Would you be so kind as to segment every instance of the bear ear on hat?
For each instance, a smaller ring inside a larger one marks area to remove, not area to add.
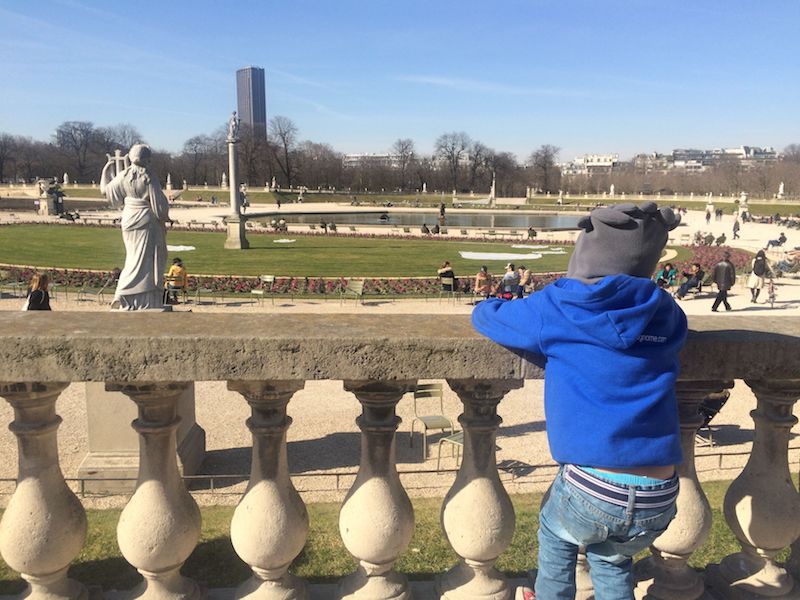
[[[580,218],[577,224],[579,228],[580,228],[588,232],[592,231],[594,228],[591,222],[590,216],[585,216]]]
[[[681,220],[680,215],[675,213],[671,208],[666,207],[660,209],[659,212],[663,220],[668,231],[672,231],[680,224]]]

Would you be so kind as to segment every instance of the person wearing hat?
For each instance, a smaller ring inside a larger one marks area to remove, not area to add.
[[[720,303],[724,304],[726,311],[733,310],[727,299],[728,291],[734,286],[736,279],[736,273],[734,265],[730,262],[730,252],[724,252],[722,260],[715,265],[712,272],[712,281],[718,286],[718,292],[716,297],[712,306],[712,312],[717,312]]]
[[[188,281],[188,274],[180,258],[174,257],[165,279],[166,292],[170,295],[166,299],[168,303],[178,304],[177,293],[186,289]]]
[[[585,548],[596,597],[633,600],[632,556],[648,547],[668,526],[675,514],[679,483],[675,468],[682,460],[680,424],[675,389],[680,364],[679,354],[687,336],[687,318],[674,299],[651,279],[670,232],[681,220],[669,209],[649,202],[597,208],[579,222],[581,229],[566,275],[521,301],[505,302],[491,298],[478,304],[471,315],[476,331],[540,364],[546,358],[544,403],[551,457],[561,466],[540,510],[538,570],[534,596],[543,599],[576,597],[575,570],[579,548]],[[517,597],[534,597],[531,588],[519,587]]]

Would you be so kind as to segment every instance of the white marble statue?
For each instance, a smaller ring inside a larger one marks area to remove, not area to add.
[[[614,197],[615,195],[615,185],[611,183],[609,191],[609,195],[610,197]]]
[[[785,186],[783,181],[781,181],[779,185],[778,192],[778,197],[782,199],[785,194]]]
[[[166,234],[166,224],[169,220],[169,204],[156,177],[149,168],[151,150],[147,145],[135,144],[125,158],[125,167],[114,175],[114,159],[110,157],[102,172],[100,186],[101,191],[114,207],[122,209],[121,226],[126,255],[124,266],[120,274],[114,298],[121,310],[163,309],[163,276],[167,257]]]
[[[240,120],[237,116],[236,111],[233,111],[231,118],[229,120],[228,127],[228,131],[227,142],[233,142],[238,141],[239,137],[239,132]]]
[[[221,187],[225,188],[226,186],[227,188],[227,175],[224,171],[222,174],[221,181]]]
[[[65,172],[63,175],[63,185],[65,186],[69,184],[70,182],[70,181],[68,173]]]

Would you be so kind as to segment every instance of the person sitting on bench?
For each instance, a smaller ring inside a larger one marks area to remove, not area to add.
[[[702,283],[705,275],[700,264],[698,263],[693,263],[689,272],[683,272],[683,276],[687,278],[685,282],[681,284],[674,296],[678,299],[683,299],[690,289],[695,288],[700,292],[702,288]]]

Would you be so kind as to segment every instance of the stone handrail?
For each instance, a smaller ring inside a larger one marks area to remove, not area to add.
[[[119,519],[118,536],[121,553],[145,578],[132,597],[200,598],[203,589],[178,571],[199,540],[200,512],[180,480],[176,459],[177,402],[192,380],[224,380],[250,404],[252,415],[246,422],[254,438],[251,479],[233,518],[230,537],[239,556],[251,567],[254,575],[237,589],[236,598],[253,593],[266,598],[308,598],[307,585],[287,570],[304,545],[309,524],[306,510],[289,477],[286,446],[287,404],[308,379],[337,379],[361,402],[362,455],[358,475],[341,508],[341,539],[360,566],[338,586],[337,598],[412,598],[407,580],[392,567],[409,542],[414,525],[413,511],[394,464],[395,404],[421,379],[446,379],[463,403],[464,459],[442,509],[443,532],[461,561],[437,580],[437,593],[441,598],[509,600],[511,591],[505,577],[493,567],[498,556],[509,546],[515,525],[513,508],[498,475],[495,456],[498,405],[508,391],[544,374],[542,368],[474,333],[466,316],[251,315],[168,313],[72,313],[0,312],[0,395],[14,407],[15,418],[10,427],[19,440],[19,482],[0,523],[0,554],[28,583],[31,597],[80,598],[87,592],[65,573],[84,543],[87,525],[83,508],[65,483],[58,464],[56,399],[69,382],[96,381],[131,398],[140,413],[133,426],[139,435],[140,457],[138,486]],[[698,599],[710,588],[721,597],[790,597],[800,574],[800,546],[785,566],[775,562],[775,556],[800,538],[800,495],[792,484],[788,464],[788,439],[796,420],[791,411],[800,394],[800,318],[748,318],[727,316],[690,319],[690,337],[681,356],[682,372],[677,387],[685,462],[680,466],[681,488],[676,519],[652,547],[652,557],[639,563],[637,595],[667,599]],[[686,562],[707,537],[712,516],[694,469],[694,435],[702,420],[696,409],[705,397],[730,389],[733,379],[744,379],[758,398],[753,415],[755,437],[749,461],[725,497],[725,519],[743,548],[703,574],[689,568]]]

